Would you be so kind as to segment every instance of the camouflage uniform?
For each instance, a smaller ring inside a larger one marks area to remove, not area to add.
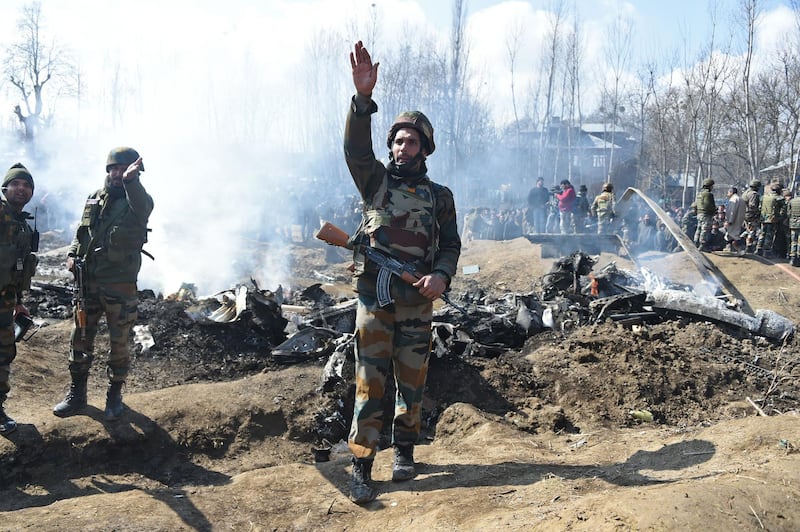
[[[420,294],[418,289],[393,276],[390,287],[394,303],[381,309],[376,300],[377,268],[359,253],[357,244],[354,258],[357,268],[354,282],[359,297],[356,322],[356,391],[354,412],[348,444],[353,454],[358,459],[371,459],[375,455],[383,422],[382,400],[391,362],[393,368],[396,390],[392,437],[392,444],[415,444],[419,436],[422,397],[426,379],[431,338],[432,303]],[[352,176],[364,202],[363,220],[359,232],[360,237],[369,239],[369,244],[403,261],[412,262],[422,275],[432,272],[442,275],[447,284],[455,273],[461,246],[452,194],[448,188],[429,181],[423,161],[421,175],[403,177],[393,174],[374,155],[371,136],[371,114],[377,112],[377,106],[371,99],[356,95],[352,100],[346,124],[344,144],[346,160]]]
[[[612,191],[603,191],[595,197],[590,208],[593,217],[597,217],[597,234],[610,234],[612,231],[612,225],[615,214],[615,200]]]
[[[4,432],[12,432],[17,425],[5,415],[2,408],[10,389],[9,381],[11,364],[16,356],[14,321],[16,307],[21,301],[22,291],[30,288],[31,280],[36,268],[37,258],[33,252],[33,230],[27,222],[31,215],[25,211],[17,212],[4,198],[0,203],[0,288],[0,341],[0,413],[0,421],[5,429],[6,421],[12,422]],[[15,179],[15,168],[25,172],[31,185],[32,179],[26,169],[20,165],[11,168],[5,182]]]
[[[789,255],[792,266],[800,266],[800,195],[797,195],[791,199],[787,207],[787,211],[790,233],[790,242]]]
[[[717,209],[712,191],[714,181],[707,178],[703,183],[703,187],[699,193],[696,200],[698,224],[694,236],[694,243],[703,251],[708,251],[709,236]]]
[[[759,181],[755,180],[750,183],[749,189],[741,194],[741,200],[745,207],[744,224],[746,235],[746,249],[749,253],[754,251],[760,229],[761,218],[760,213],[761,196],[758,191],[761,185]]]
[[[146,223],[153,208],[153,201],[138,178],[125,183],[125,195],[115,197],[107,186],[90,195],[85,204],[80,224],[68,252],[68,256],[84,258],[85,264],[86,329],[82,334],[77,321],[71,337],[70,354],[70,373],[87,373],[92,363],[95,339],[100,318],[105,312],[110,336],[110,351],[107,364],[109,377],[111,381],[124,381],[128,373],[130,360],[129,337],[131,329],[137,317],[138,295],[136,283],[142,260],[141,251],[147,235]]]
[[[781,193],[782,187],[777,183],[772,185],[764,195],[761,201],[761,230],[758,237],[755,254],[771,257],[774,243],[776,225],[781,224],[785,213],[785,204],[784,199]]]
[[[54,414],[61,417],[75,414],[86,405],[86,386],[88,374],[93,361],[95,342],[101,317],[105,314],[110,338],[110,347],[106,370],[109,382],[105,415],[108,422],[118,418],[122,411],[121,389],[130,368],[130,332],[137,318],[138,294],[136,282],[141,265],[142,246],[147,240],[147,222],[155,204],[139,180],[138,171],[144,171],[139,154],[133,149],[124,147],[112,150],[109,154],[105,186],[87,198],[76,234],[68,251],[68,258],[83,260],[83,287],[86,318],[85,329],[81,327],[77,307],[74,313],[74,326],[70,341],[69,367],[72,383],[66,398],[53,409]],[[112,168],[133,167],[135,161],[139,166],[137,173],[115,186],[112,179]]]

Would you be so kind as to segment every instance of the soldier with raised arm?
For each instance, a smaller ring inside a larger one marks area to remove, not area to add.
[[[403,111],[395,118],[386,138],[390,161],[385,165],[375,157],[372,144],[371,115],[379,109],[371,97],[377,81],[379,64],[372,62],[369,52],[359,40],[350,55],[355,94],[351,101],[345,129],[344,146],[346,162],[364,204],[361,224],[353,238],[356,269],[355,286],[358,296],[355,351],[356,375],[355,405],[348,443],[354,458],[349,497],[358,504],[369,502],[377,496],[370,477],[384,421],[382,400],[387,377],[392,374],[396,388],[391,436],[394,453],[392,481],[404,481],[415,477],[414,448],[421,430],[421,406],[429,359],[433,303],[447,288],[455,272],[461,248],[453,196],[449,189],[430,180],[427,174],[426,160],[435,150],[433,126],[421,111]],[[363,246],[370,246],[401,261],[412,263],[421,276],[412,286],[393,275],[390,286],[391,303],[381,306],[376,293],[379,269],[358,250]]]

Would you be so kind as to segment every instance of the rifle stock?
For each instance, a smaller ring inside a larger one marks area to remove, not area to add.
[[[74,262],[74,271],[73,300],[74,302],[76,323],[79,329],[81,340],[84,336],[87,323],[87,315],[85,301],[85,292],[84,263],[82,258],[75,257]]]
[[[350,237],[347,233],[330,222],[325,222],[321,228],[316,233],[315,237],[329,244],[350,249],[349,239]]]

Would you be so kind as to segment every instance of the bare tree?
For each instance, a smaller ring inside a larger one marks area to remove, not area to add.
[[[519,20],[515,20],[507,31],[505,43],[507,55],[510,77],[511,101],[515,127],[516,131],[516,140],[518,148],[521,147],[521,124],[517,105],[515,79],[517,58],[522,44],[521,39],[524,32],[524,27]]]
[[[751,71],[757,21],[760,9],[758,0],[741,0],[740,6],[741,10],[742,24],[746,33],[746,52],[741,81],[743,90],[744,102],[745,130],[747,143],[748,163],[751,179],[756,179],[758,175],[758,168],[760,157],[758,150],[757,123],[754,111],[751,90]]]
[[[466,41],[465,29],[467,12],[467,2],[463,0],[453,0],[452,9],[452,16],[448,86],[449,111],[447,115],[448,126],[446,139],[449,149],[449,168],[445,171],[456,178],[461,174],[458,170],[459,161],[462,161],[464,156],[459,139],[461,135],[462,124],[461,105],[466,89],[465,84],[467,68],[468,52]],[[451,184],[456,188],[460,188],[461,183],[457,181]]]
[[[547,52],[543,59],[546,63],[542,66],[547,73],[544,114],[541,126],[542,131],[539,140],[539,147],[537,171],[538,176],[543,175],[543,163],[549,137],[549,125],[552,118],[553,96],[554,87],[562,44],[561,27],[563,19],[564,4],[562,0],[555,0],[550,15],[550,27],[546,36]],[[553,185],[556,181],[557,164],[553,164]]]
[[[610,182],[613,169],[615,141],[615,136],[620,112],[625,110],[619,106],[623,88],[621,85],[623,76],[627,69],[631,53],[632,25],[630,20],[617,16],[609,30],[609,39],[610,47],[608,56],[611,73],[613,77],[611,91],[606,90],[611,106],[610,115],[612,122],[612,128],[610,140],[610,152],[607,164],[607,176],[606,181]]]
[[[16,88],[23,102],[15,106],[14,111],[22,128],[23,138],[28,141],[34,141],[38,127],[49,125],[55,113],[55,103],[60,95],[73,95],[77,82],[77,69],[72,62],[66,49],[60,46],[53,40],[47,43],[43,35],[43,22],[40,2],[34,2],[23,7],[17,26],[19,33],[18,39],[8,48],[4,64],[4,70],[6,81]],[[46,102],[44,96],[45,85],[52,86],[52,98]]]
[[[569,126],[567,141],[568,155],[570,174],[568,179],[572,180],[573,156],[575,133],[579,136],[582,128],[582,117],[580,91],[581,91],[580,80],[582,52],[581,26],[577,10],[575,10],[571,32],[567,36],[566,44],[567,48],[565,69],[568,77],[567,105],[566,114]],[[583,153],[579,153],[578,162],[579,160],[578,172],[582,176]]]

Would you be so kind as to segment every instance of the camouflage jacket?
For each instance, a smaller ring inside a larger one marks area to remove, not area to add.
[[[745,208],[745,221],[752,222],[756,222],[760,221],[760,208],[761,198],[758,192],[751,188],[742,193],[741,198]]]
[[[153,200],[144,188],[139,179],[139,177],[124,183],[124,195],[115,198],[109,191],[108,186],[93,193],[86,200],[82,217],[75,236],[69,249],[68,256],[85,258],[87,281],[101,283],[135,283],[141,266],[141,253],[143,244],[147,241],[147,223],[154,206]]]
[[[461,247],[452,192],[446,187],[432,182],[427,176],[411,181],[390,175],[383,163],[376,158],[372,147],[371,115],[377,111],[377,105],[374,101],[356,96],[351,101],[346,124],[344,140],[345,158],[352,177],[364,203],[362,222],[355,240],[369,239],[369,244],[403,261],[412,262],[420,274],[435,272],[443,277],[448,285],[456,270]],[[377,274],[375,267],[364,260],[356,245],[354,257],[357,266],[355,284],[358,293],[374,293]],[[427,299],[420,295],[417,289],[393,277],[391,287],[392,295],[398,303],[411,305],[426,303]]]
[[[29,289],[38,261],[36,255],[32,252],[33,238],[33,230],[27,222],[31,215],[25,211],[18,213],[3,199],[0,203],[0,292],[12,289],[18,292]]]
[[[603,191],[594,198],[590,208],[592,215],[603,219],[611,218],[614,214],[615,208],[615,199],[613,194],[607,191]]]
[[[787,206],[787,212],[789,221],[789,225],[790,229],[800,230],[800,194],[790,200]]]
[[[698,216],[715,216],[717,209],[712,191],[704,187],[698,194],[696,201]]]
[[[761,219],[762,223],[771,223],[780,224],[784,220],[786,213],[786,204],[782,195],[777,194],[773,191],[769,191],[762,196],[761,205]]]

